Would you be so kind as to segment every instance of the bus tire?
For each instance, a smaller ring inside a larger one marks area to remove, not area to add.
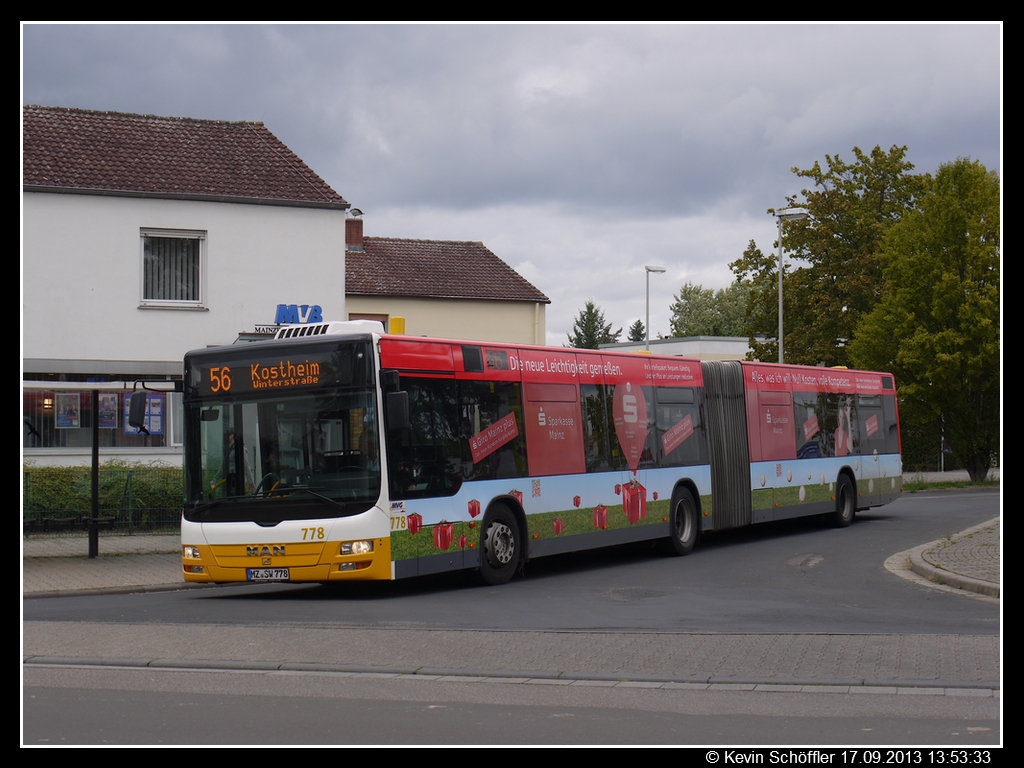
[[[488,512],[484,520],[481,532],[479,573],[482,579],[487,585],[499,585],[508,582],[515,573],[522,555],[522,543],[518,525],[513,514],[507,508],[499,506]]]
[[[680,488],[673,494],[670,518],[670,540],[672,554],[679,556],[688,555],[693,549],[698,539],[699,521],[697,507],[692,494],[687,488]]]
[[[836,508],[831,521],[834,527],[840,528],[849,526],[854,520],[856,509],[856,495],[855,486],[847,474],[843,473],[837,478],[836,499]]]

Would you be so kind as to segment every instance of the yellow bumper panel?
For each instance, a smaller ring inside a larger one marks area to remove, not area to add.
[[[342,580],[392,580],[390,537],[372,539],[374,545],[372,553],[341,555],[341,542],[272,544],[251,546],[235,545],[199,546],[199,558],[182,558],[184,581],[218,583],[247,581],[247,570],[252,568],[265,569],[288,569],[288,582],[322,582]]]

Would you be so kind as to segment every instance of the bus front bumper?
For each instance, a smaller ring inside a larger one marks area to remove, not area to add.
[[[372,545],[372,550],[353,553],[343,551],[343,547],[358,542],[327,542],[322,544],[244,545],[183,545],[182,550],[183,577],[186,582],[213,583],[244,582],[324,582],[354,580],[392,580],[393,574],[389,537],[359,541],[365,550],[365,541]]]

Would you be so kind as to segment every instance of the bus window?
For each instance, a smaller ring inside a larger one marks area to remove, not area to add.
[[[823,426],[826,422],[824,396],[816,392],[793,392],[794,414],[794,425],[797,450],[797,458],[803,459],[818,458],[828,455],[823,444],[824,434]]]
[[[584,451],[587,472],[599,472],[623,469],[624,465],[617,443],[612,422],[612,388],[604,385],[581,385],[580,389],[584,438]]]
[[[401,387],[409,394],[410,428],[389,431],[388,442],[390,483],[392,496],[397,499],[405,499],[451,495],[457,492],[462,483],[461,450],[459,434],[456,381],[448,379],[431,379],[402,377]]]
[[[460,395],[460,436],[463,442],[463,471],[466,479],[492,479],[522,477],[528,474],[525,443],[521,386],[518,382],[500,382],[464,381],[459,383]]]
[[[657,402],[656,411],[656,431],[652,430],[657,458],[657,465],[661,467],[684,466],[707,463],[707,454],[697,394],[693,388],[675,387],[656,387],[655,392]]]

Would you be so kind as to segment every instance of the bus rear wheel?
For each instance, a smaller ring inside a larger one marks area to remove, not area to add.
[[[685,488],[680,488],[673,495],[670,519],[670,540],[672,555],[683,556],[689,554],[694,548],[698,537],[699,521],[697,513],[697,507],[691,492]]]
[[[832,524],[836,527],[847,527],[853,522],[856,510],[856,494],[854,485],[847,474],[840,474],[837,480],[836,499],[836,509],[832,516]]]
[[[484,582],[489,585],[499,585],[509,581],[517,569],[521,556],[521,543],[518,525],[513,515],[506,508],[500,507],[488,513],[482,526],[480,550],[480,563],[479,572]]]

